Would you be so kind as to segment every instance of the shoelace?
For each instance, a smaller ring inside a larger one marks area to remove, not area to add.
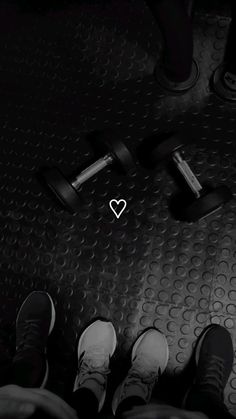
[[[107,375],[110,373],[110,369],[108,367],[109,361],[109,357],[107,353],[102,350],[100,346],[98,346],[94,345],[87,350],[84,355],[81,359],[79,366],[79,375],[82,377],[89,374],[93,373],[97,373],[103,375],[101,376]]]
[[[19,344],[16,349],[19,351],[27,349],[38,349],[42,347],[42,343],[40,331],[40,326],[38,321],[37,320],[29,319],[31,320],[27,319],[23,321],[22,321],[19,327],[19,335],[21,336],[21,340]]]
[[[206,357],[205,361],[202,365],[200,373],[199,386],[201,387],[210,386],[208,385],[215,387],[217,391],[223,394],[224,386],[224,382],[223,384],[224,378],[225,364],[223,359],[214,355],[209,355],[209,353]]]
[[[161,374],[161,371],[159,367],[158,372],[153,371],[153,362],[152,362],[141,355],[140,355],[135,358],[133,366],[130,371],[126,379],[124,389],[130,385],[134,385],[138,386],[143,389],[143,384],[148,386],[148,392],[152,391],[151,390],[151,387],[155,384]]]

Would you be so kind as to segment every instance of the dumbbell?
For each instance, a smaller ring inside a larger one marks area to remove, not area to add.
[[[213,76],[211,79],[211,84],[214,91],[219,97],[225,101],[232,102],[236,103],[236,87],[232,88],[231,87],[231,86],[235,86],[235,82],[236,76],[231,73],[227,71],[225,63],[223,63],[218,66],[213,74]]]
[[[178,195],[172,203],[172,210],[179,219],[185,221],[193,222],[206,217],[216,211],[232,198],[232,194],[229,188],[224,185],[215,188],[208,186],[202,186],[184,158],[182,150],[185,144],[185,140],[179,135],[174,133],[162,135],[162,141],[155,135],[149,138],[147,143],[143,143],[139,151],[141,162],[146,167],[156,167],[162,163],[166,163],[168,160],[174,163],[175,167],[180,175],[191,195],[184,193],[181,200]]]
[[[121,140],[103,137],[103,134],[97,134],[97,143],[102,144],[102,150],[106,153],[78,174],[74,176],[67,178],[59,169],[55,167],[45,170],[42,175],[47,185],[63,206],[67,208],[70,211],[77,211],[81,206],[81,202],[79,192],[81,185],[105,168],[110,165],[115,166],[120,172],[125,173],[134,168],[135,164],[131,153],[124,143]]]

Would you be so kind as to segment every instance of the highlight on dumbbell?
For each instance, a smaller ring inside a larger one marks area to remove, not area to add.
[[[135,167],[135,165],[132,154],[126,146],[123,141],[109,137],[108,139],[105,133],[97,132],[95,138],[100,148],[105,154],[78,174],[72,177],[66,177],[58,168],[54,167],[44,170],[42,175],[47,185],[63,206],[70,211],[78,211],[81,206],[81,200],[79,194],[81,185],[108,166],[114,166],[119,172],[126,173]]]
[[[182,150],[186,142],[183,136],[176,133],[163,133],[160,135],[154,135],[149,137],[148,141],[144,141],[138,150],[139,160],[144,167],[153,169],[164,163],[171,162],[175,167],[177,173],[184,182],[186,189],[183,193],[174,197],[170,205],[171,210],[178,220],[192,222],[199,220],[208,216],[219,209],[232,198],[232,194],[229,188],[224,185],[215,188],[208,185],[202,186],[184,158]]]

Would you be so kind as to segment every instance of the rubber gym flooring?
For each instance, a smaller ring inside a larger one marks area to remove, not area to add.
[[[142,330],[153,325],[166,334],[170,348],[170,358],[167,371],[156,390],[157,394],[177,406],[188,383],[188,363],[194,342],[205,326],[211,323],[221,324],[230,331],[235,345],[236,297],[236,204],[234,199],[217,212],[196,223],[179,222],[172,217],[167,202],[179,187],[166,169],[148,171],[138,166],[128,178],[119,175],[109,167],[83,186],[81,193],[81,210],[73,215],[63,210],[44,188],[38,175],[43,167],[57,166],[67,174],[86,163],[94,155],[85,137],[89,131],[111,128],[115,136],[122,138],[134,152],[141,141],[151,133],[174,129],[186,131],[189,141],[185,151],[187,160],[201,182],[206,180],[213,185],[226,184],[236,196],[236,169],[235,148],[236,108],[218,99],[209,88],[209,78],[222,59],[230,20],[227,10],[220,2],[213,8],[204,9],[200,2],[194,20],[195,42],[195,56],[200,66],[201,76],[196,88],[182,97],[172,98],[160,91],[153,76],[153,70],[160,53],[161,44],[158,26],[143,0],[98,2],[86,1],[47,7],[42,2],[30,8],[27,4],[1,3],[0,24],[1,153],[0,158],[1,179],[0,186],[0,272],[1,329],[5,331],[10,353],[14,352],[14,323],[17,310],[26,296],[33,290],[47,290],[54,297],[57,313],[57,322],[49,344],[50,374],[48,388],[63,396],[73,384],[75,343],[83,327],[95,317],[104,316],[112,320],[116,328],[119,344],[112,367],[113,379],[109,379],[108,400],[126,367],[125,357],[132,343]],[[236,363],[226,389],[226,405],[236,414]],[[128,206],[118,220],[108,207],[110,199],[125,199]]]

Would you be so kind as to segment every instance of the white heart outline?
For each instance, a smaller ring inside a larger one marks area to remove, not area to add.
[[[119,218],[125,209],[127,205],[127,204],[126,200],[122,199],[119,200],[113,199],[111,201],[110,199],[109,205],[111,209],[117,218],[119,219]],[[112,203],[116,203],[117,205],[118,206],[122,201],[124,205],[120,212],[117,214],[116,210],[112,207]]]

